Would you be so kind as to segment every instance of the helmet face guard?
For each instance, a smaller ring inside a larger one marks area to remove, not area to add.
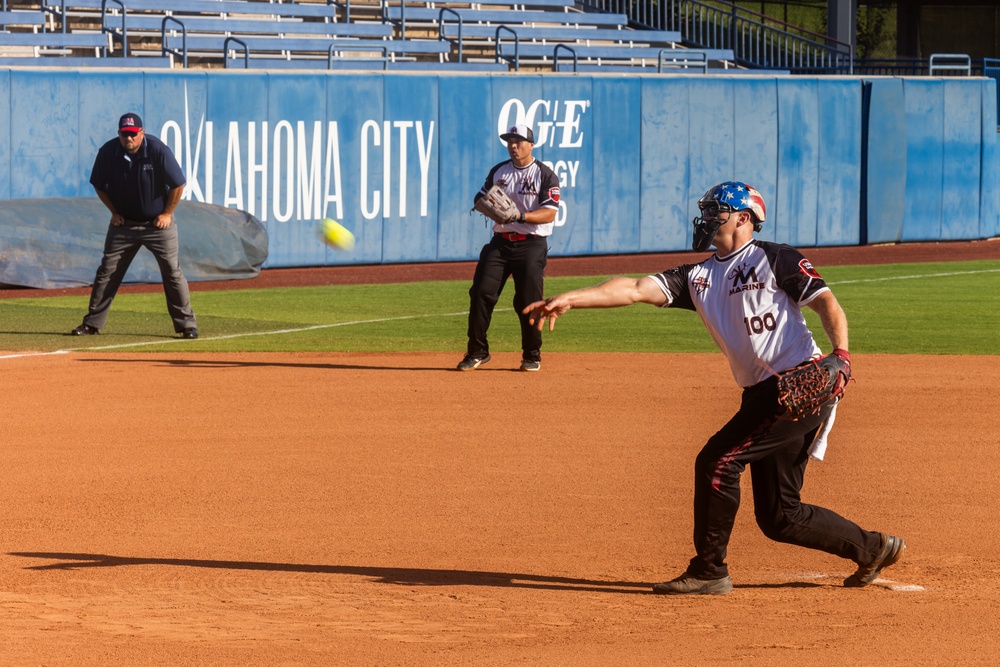
[[[764,202],[759,192],[753,187],[741,182],[727,181],[710,188],[698,202],[701,215],[693,220],[694,232],[692,248],[699,252],[708,251],[720,227],[725,221],[720,218],[720,214],[724,212],[733,213],[744,210],[751,211],[753,220],[754,231],[759,232],[766,215]]]
[[[692,222],[694,229],[692,249],[698,252],[703,252],[709,249],[719,229],[724,222],[719,215],[724,212],[733,212],[732,207],[726,203],[704,199],[699,202],[700,216],[694,218]]]

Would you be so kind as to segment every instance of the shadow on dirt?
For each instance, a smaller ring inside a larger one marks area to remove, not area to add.
[[[13,552],[7,555],[35,559],[49,559],[60,562],[30,566],[28,570],[75,570],[87,568],[138,566],[165,566],[236,570],[306,573],[368,577],[380,583],[410,586],[476,586],[513,587],[552,590],[575,590],[589,592],[628,593],[651,593],[651,584],[639,582],[605,581],[540,575],[456,570],[326,565],[186,559],[123,557],[99,554],[32,552]]]
[[[643,582],[608,581],[542,575],[475,571],[332,565],[322,565],[187,559],[121,557],[113,555],[48,552],[10,552],[11,556],[35,559],[49,559],[60,562],[30,566],[28,570],[73,570],[98,567],[149,566],[191,567],[215,569],[306,573],[369,577],[378,583],[408,586],[473,586],[510,587],[543,590],[562,590],[622,594],[652,594],[652,583]],[[734,588],[751,588],[766,589],[823,587],[822,584],[807,582],[785,582],[787,583],[738,585]]]

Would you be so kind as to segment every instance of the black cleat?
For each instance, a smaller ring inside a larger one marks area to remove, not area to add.
[[[885,567],[891,566],[900,560],[905,552],[906,547],[904,539],[886,534],[881,534],[882,546],[876,558],[867,565],[859,565],[857,571],[844,580],[844,587],[865,587],[874,581]]]
[[[725,595],[731,592],[733,587],[731,579],[728,575],[723,578],[704,580],[684,574],[673,580],[653,585],[653,592],[657,594],[680,595]]]
[[[491,361],[491,357],[488,353],[481,356],[469,355],[468,353],[457,366],[457,370],[462,371],[471,371],[476,369],[481,365]]]
[[[78,336],[84,336],[97,335],[101,332],[97,328],[87,324],[83,323],[71,331],[71,335]]]

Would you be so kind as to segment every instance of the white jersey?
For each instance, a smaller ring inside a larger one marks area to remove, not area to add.
[[[524,167],[518,167],[510,160],[495,165],[490,171],[483,186],[476,197],[484,195],[494,183],[504,189],[521,212],[528,212],[544,208],[559,210],[560,192],[558,176],[545,164],[533,159],[531,163]],[[555,226],[554,222],[539,224],[513,222],[507,224],[495,223],[492,230],[497,233],[511,232],[541,236],[550,236]]]
[[[713,256],[700,263],[685,265],[651,276],[667,297],[666,307],[680,307],[696,311],[721,350],[728,358],[735,380],[742,387],[752,386],[778,373],[822,355],[800,309],[829,288],[807,259],[790,246],[755,240],[726,257]]]

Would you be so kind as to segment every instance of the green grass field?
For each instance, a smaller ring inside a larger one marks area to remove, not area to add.
[[[202,336],[198,341],[182,341],[174,337],[162,293],[120,295],[113,305],[107,328],[101,336],[79,338],[66,335],[86,313],[87,296],[2,299],[3,324],[0,328],[0,350],[14,352],[80,349],[145,352],[322,351],[451,351],[459,357],[465,348],[468,281],[193,292],[192,299]],[[852,353],[1000,354],[1000,261],[963,262],[829,267],[822,272],[848,314]],[[554,333],[546,333],[544,351],[647,352],[703,352],[717,349],[694,313],[639,305],[621,309],[573,311],[560,320]],[[490,333],[492,351],[519,351],[519,331],[511,305],[513,285],[509,283],[495,315]],[[600,277],[548,278],[545,291],[550,294],[600,282]],[[829,347],[816,317],[807,308],[807,317],[822,348]]]

